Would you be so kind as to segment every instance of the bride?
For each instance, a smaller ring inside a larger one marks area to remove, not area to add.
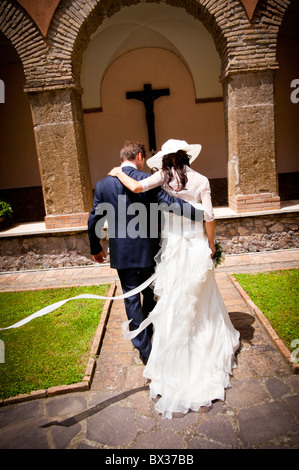
[[[125,174],[119,166],[115,168],[108,174],[117,178],[132,192],[142,192],[160,186],[171,195],[181,198],[204,210],[205,230],[202,221],[189,222],[188,231],[183,224],[183,217],[170,213],[166,214],[161,236],[161,249],[156,258],[156,279],[154,283],[154,293],[158,300],[156,306],[140,329],[145,327],[150,321],[154,327],[151,353],[143,373],[144,377],[150,380],[150,393],[152,398],[160,397],[154,408],[164,417],[171,419],[174,413],[186,413],[190,410],[198,411],[200,407],[210,407],[213,400],[224,400],[226,388],[230,386],[229,376],[235,364],[234,356],[239,346],[239,332],[234,329],[224,304],[215,279],[212,256],[215,252],[214,237],[214,217],[209,182],[207,178],[188,167],[200,153],[201,145],[189,145],[184,141],[170,139],[164,144],[159,152],[147,161],[147,165],[158,170],[151,176],[138,182]],[[131,338],[137,332],[128,332],[126,337]]]

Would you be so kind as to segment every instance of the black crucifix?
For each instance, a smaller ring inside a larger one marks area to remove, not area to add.
[[[155,120],[154,111],[154,101],[160,97],[170,95],[170,89],[159,89],[153,90],[151,84],[144,84],[144,90],[142,91],[126,92],[126,99],[135,99],[139,100],[143,102],[146,110],[146,120],[148,129],[149,149],[152,152],[156,150],[156,142],[154,120]]]

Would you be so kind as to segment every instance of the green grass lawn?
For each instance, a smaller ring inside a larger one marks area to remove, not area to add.
[[[66,385],[81,381],[84,375],[90,352],[92,342],[101,317],[104,300],[86,299],[70,300],[58,309],[42,317],[35,319],[19,328],[0,331],[0,339],[4,342],[5,350],[5,362],[0,364],[0,398],[4,399],[22,393],[29,393],[34,390],[43,389],[59,385]],[[87,294],[106,295],[109,285],[88,287],[78,287],[24,292],[0,293],[0,327],[6,327],[11,325],[50,304],[85,293]]]
[[[266,272],[255,274],[234,274],[234,276],[252,300],[262,312],[269,321],[272,327],[288,349],[292,351],[290,344],[295,339],[299,339],[299,270],[295,269],[289,270]]]

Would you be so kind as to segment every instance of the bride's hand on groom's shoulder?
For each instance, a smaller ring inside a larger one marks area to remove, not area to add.
[[[111,170],[110,171],[108,174],[110,176],[117,177],[122,173],[122,169],[119,165],[119,167],[115,167]]]

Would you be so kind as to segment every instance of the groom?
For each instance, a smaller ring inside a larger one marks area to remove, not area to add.
[[[108,224],[110,263],[111,267],[117,269],[123,292],[123,294],[137,287],[145,281],[153,274],[155,266],[154,257],[159,249],[158,230],[151,230],[150,223],[150,204],[158,204],[163,203],[164,208],[176,203],[176,212],[183,216],[183,211],[188,205],[186,216],[193,220],[202,216],[195,208],[182,200],[171,197],[159,187],[146,192],[136,194],[126,189],[118,179],[111,176],[108,176],[97,182],[95,190],[93,208],[88,219],[88,229],[91,253],[94,260],[100,263],[104,262],[105,254],[100,244],[99,233],[104,220],[108,214]],[[126,141],[120,153],[121,167],[125,173],[136,180],[147,178],[150,174],[142,172],[146,157],[144,145],[134,141]],[[152,287],[148,287],[142,291],[143,297],[143,304],[139,293],[125,299],[126,316],[131,320],[130,329],[135,330],[154,308],[155,304]],[[146,365],[151,349],[151,340],[152,332],[151,325],[131,341],[139,351],[142,362]],[[133,203],[143,203],[147,212],[147,217],[145,228],[141,227],[142,236],[130,235],[130,230],[124,230],[136,220],[136,214],[131,211]],[[121,200],[123,205],[122,210],[118,208]],[[126,227],[122,227],[121,218]],[[110,233],[109,228],[113,228],[113,233]],[[155,232],[156,236],[151,236]]]

